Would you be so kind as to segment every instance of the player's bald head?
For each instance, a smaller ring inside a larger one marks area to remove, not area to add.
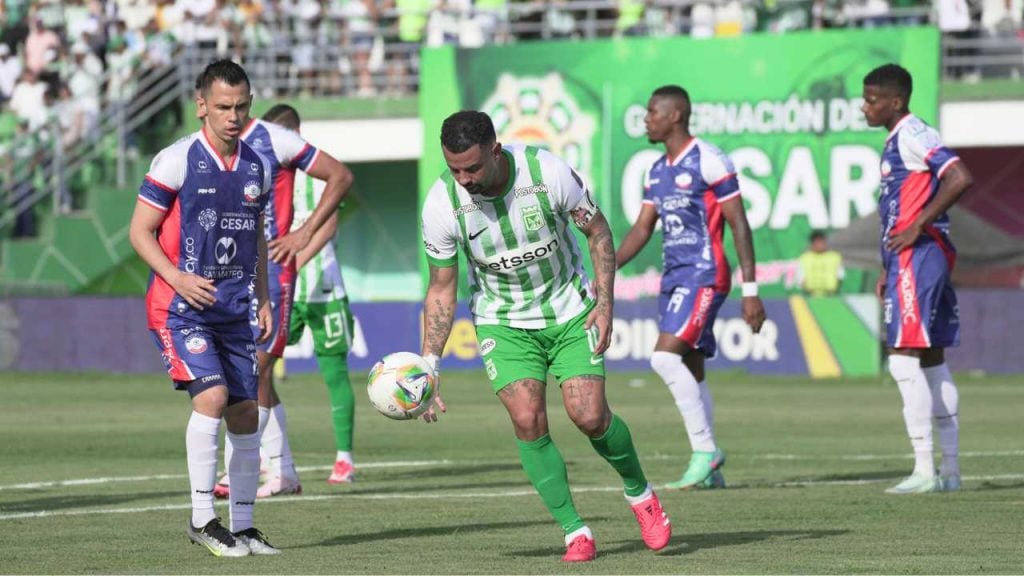
[[[688,126],[691,109],[691,102],[688,92],[680,86],[676,85],[665,85],[653,91],[651,98],[656,99],[660,102],[664,102],[680,113],[680,121],[684,126]]]

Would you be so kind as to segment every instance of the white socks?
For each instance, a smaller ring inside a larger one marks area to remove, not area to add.
[[[294,462],[287,435],[287,419],[284,405],[280,403],[271,409],[268,421],[262,436],[262,444],[270,459],[271,475],[295,479],[297,475],[294,466]]]
[[[232,532],[238,532],[253,527],[253,506],[255,501],[260,468],[259,447],[260,442],[259,433],[245,434],[236,434],[228,431],[226,435],[226,442],[230,442],[233,447],[232,455],[228,465],[230,479],[230,520]]]
[[[215,518],[213,489],[216,478],[218,436],[221,419],[209,417],[193,411],[188,423],[185,436],[192,505],[192,527],[201,528]]]
[[[959,402],[958,391],[953,381],[947,364],[942,364],[923,369],[932,394],[933,404],[932,414],[935,419],[935,425],[942,453],[942,458],[940,466],[940,475],[947,476],[960,474],[958,458],[959,440],[958,406]]]
[[[233,445],[231,435],[225,435],[224,467],[226,476],[230,477],[229,471],[230,469],[230,463],[233,453]],[[268,423],[269,419],[270,409],[263,407],[258,407],[258,422],[257,437],[261,437]]]
[[[907,432],[911,440],[915,455],[914,475],[931,477],[935,475],[932,433],[932,412],[933,408],[932,391],[917,357],[893,354],[888,359],[889,371],[896,381],[903,400],[903,411]]]
[[[342,461],[346,462],[350,464],[354,464],[352,453],[349,451],[337,451],[336,456],[336,462]]]
[[[708,452],[716,450],[712,426],[710,398],[707,394],[708,404],[704,401],[701,387],[684,363],[680,355],[662,351],[654,351],[650,363],[655,372],[661,377],[669,389],[683,418],[691,446],[693,451]]]

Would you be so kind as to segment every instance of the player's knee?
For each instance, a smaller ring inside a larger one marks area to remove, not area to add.
[[[542,410],[532,411],[522,410],[510,414],[517,438],[529,441],[539,438],[547,433],[547,421],[546,412]]]
[[[597,437],[603,435],[610,423],[611,415],[609,411],[600,411],[593,410],[570,415],[574,423],[581,432],[589,437]]]
[[[682,365],[682,357],[677,354],[661,351],[656,351],[652,353],[650,361],[651,368],[664,379],[665,379]]]

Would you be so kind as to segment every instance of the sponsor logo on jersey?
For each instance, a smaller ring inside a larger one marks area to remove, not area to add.
[[[537,231],[544,227],[544,220],[542,212],[539,206],[535,205],[521,207],[521,213],[525,227],[529,231]]]
[[[436,255],[440,255],[440,250],[433,244],[427,241],[423,241],[424,247],[426,250]]]
[[[200,354],[204,352],[208,349],[207,341],[202,337],[198,335],[192,335],[185,340],[186,349],[192,354]]]
[[[210,231],[217,223],[217,213],[213,208],[208,208],[201,211],[198,218],[198,222],[206,231]]]
[[[892,167],[888,160],[883,160],[880,168],[882,177],[886,177],[890,175],[892,171]]]
[[[197,163],[198,171],[201,172],[210,172],[209,167],[206,161],[204,160],[199,160]]]
[[[230,237],[222,237],[218,239],[215,250],[215,255],[217,263],[223,265],[229,264],[234,258],[237,252],[237,246],[235,240]]]
[[[187,237],[184,239],[185,253],[185,264],[184,268],[186,272],[195,274],[198,261],[197,249],[195,243],[195,239],[192,237]]]
[[[689,207],[692,201],[688,198],[683,196],[671,196],[673,197],[668,197],[661,200],[661,206],[662,210],[672,210],[685,209]]]
[[[664,217],[663,222],[664,229],[667,236],[671,236],[673,237],[682,234],[685,228],[682,218],[676,214],[669,214]]]
[[[238,215],[230,216],[226,215],[220,218],[220,229],[223,230],[246,231],[255,231],[256,219],[250,216],[243,216],[239,217]]]
[[[531,195],[540,194],[548,194],[550,189],[544,184],[539,184],[526,187],[515,188],[513,192],[515,198],[519,198]]]
[[[520,268],[550,257],[556,252],[559,246],[558,236],[547,239],[528,244],[517,249],[509,251],[487,258],[474,258],[482,267],[495,272],[512,272]]]
[[[258,174],[259,172],[259,166],[257,163],[253,162],[254,163],[250,163],[250,173],[253,174]]]
[[[198,188],[197,192],[201,195],[210,194],[214,194],[216,193],[216,189],[215,187],[211,187],[209,188]]]
[[[461,205],[453,211],[453,216],[458,217],[464,214],[480,210],[480,205],[475,202],[469,202],[471,203]]]

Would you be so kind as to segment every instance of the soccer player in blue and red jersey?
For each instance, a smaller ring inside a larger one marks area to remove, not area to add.
[[[915,468],[910,476],[886,491],[895,495],[960,490],[960,474],[958,459],[958,392],[944,358],[944,348],[959,345],[959,324],[956,296],[949,279],[955,262],[955,250],[949,238],[949,219],[946,212],[974,182],[970,173],[954,152],[943,144],[938,132],[908,111],[913,82],[909,72],[896,64],[887,64],[874,69],[863,78],[863,111],[868,125],[889,130],[882,156],[880,201],[882,272],[876,288],[883,305],[890,373],[895,378],[903,400],[905,424],[915,453]],[[938,476],[934,466],[932,420],[934,416],[943,455]]]
[[[640,214],[616,253],[618,268],[626,264],[647,244],[660,218],[663,228],[663,272],[659,300],[659,337],[651,357],[651,366],[667,385],[682,416],[692,449],[691,461],[680,480],[667,484],[668,488],[725,487],[720,469],[726,458],[716,444],[713,427],[712,401],[705,377],[705,359],[715,356],[716,344],[713,332],[714,320],[731,287],[730,269],[723,246],[723,221],[728,222],[733,235],[743,277],[742,304],[743,318],[756,334],[766,318],[763,305],[756,292],[754,247],[733,163],[720,149],[688,133],[692,103],[685,89],[672,85],[656,89],[649,100],[645,122],[650,143],[663,143],[666,153],[651,166],[645,179],[645,190]]]
[[[256,305],[260,340],[269,337],[270,311],[266,279],[267,249],[262,222],[271,183],[270,167],[261,155],[239,139],[251,104],[250,84],[243,68],[226,59],[207,65],[198,82],[197,115],[204,120],[201,130],[165,148],[155,157],[140,190],[128,233],[133,247],[152,270],[146,298],[148,323],[175,387],[189,393],[193,410],[186,431],[186,449],[192,500],[192,513],[187,533],[193,542],[206,546],[216,557],[279,554],[252,524],[259,469],[256,339],[250,325],[250,307]],[[224,528],[214,512],[213,491],[216,478],[218,432],[223,417],[235,448],[229,467],[236,486],[230,504],[231,532]]]
[[[308,245],[315,232],[333,215],[354,181],[349,169],[329,154],[310,145],[297,132],[256,118],[247,121],[240,138],[269,161],[273,182],[267,205],[264,229],[269,249],[269,290],[272,309],[271,337],[258,349],[260,430],[262,445],[270,460],[267,481],[258,489],[257,496],[262,498],[276,495],[302,493],[287,436],[287,423],[285,410],[273,384],[273,366],[282,356],[287,343],[297,270],[294,257]],[[292,232],[294,183],[296,170],[301,170],[314,178],[325,181],[323,196],[306,223]],[[216,491],[217,497],[226,497],[229,492],[230,473],[218,482]],[[232,451],[231,441],[226,441],[226,458]]]

